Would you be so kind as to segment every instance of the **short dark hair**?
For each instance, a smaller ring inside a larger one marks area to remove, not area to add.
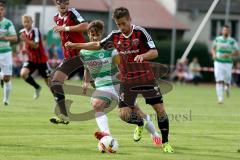
[[[95,20],[90,23],[89,24],[87,30],[88,32],[95,31],[98,33],[101,32],[103,32],[104,28],[104,22],[100,20]]]
[[[225,28],[230,29],[230,26],[226,24],[222,27]]]
[[[6,6],[6,0],[0,0],[0,6],[5,8]]]
[[[123,17],[129,18],[130,16],[129,10],[127,8],[123,7],[118,7],[120,8],[116,8],[114,11],[113,15],[113,19],[116,19],[114,20],[118,19],[125,18]]]

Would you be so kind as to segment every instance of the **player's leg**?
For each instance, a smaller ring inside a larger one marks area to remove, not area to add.
[[[32,86],[35,90],[33,98],[36,99],[39,97],[39,94],[41,90],[41,86],[37,83],[31,75],[36,69],[36,64],[34,64],[31,62],[25,62],[20,72],[20,76],[25,80],[25,82]]]
[[[50,81],[49,85],[52,93],[55,98],[57,104],[60,110],[60,115],[59,113],[58,117],[54,117],[50,119],[50,122],[57,124],[59,123],[68,124],[70,121],[67,112],[65,100],[65,96],[63,88],[64,81],[68,79],[68,75],[69,75],[74,71],[80,67],[82,67],[82,62],[80,58],[81,57],[74,57],[74,58],[66,60],[64,60],[62,64],[60,64],[56,71],[52,73],[52,74],[50,77]]]
[[[102,98],[100,97],[98,98],[92,98],[91,103],[93,108],[95,112],[95,116],[96,122],[100,130],[100,133],[99,131],[95,132],[95,137],[99,140],[103,137],[109,135],[110,135],[110,131],[108,123],[108,118],[104,111],[105,107],[107,107],[109,105],[110,101]]]
[[[144,113],[142,111],[139,107],[138,105],[135,105],[134,109],[133,107],[133,112],[135,112],[139,114],[141,118],[142,117],[144,120],[144,125],[146,130],[151,134],[151,138],[152,138],[154,144],[156,145],[160,145],[162,144],[162,140],[161,140],[160,136],[157,131],[150,116],[151,115],[147,115]]]
[[[6,107],[9,103],[9,98],[11,90],[12,90],[11,77],[10,75],[4,75],[3,77],[4,87],[3,85],[4,91],[4,95],[3,102]]]
[[[160,129],[162,135],[163,151],[167,153],[173,153],[174,151],[170,144],[169,143],[168,139],[169,131],[169,120],[167,114],[165,110],[164,105],[163,103],[160,103],[152,105],[157,115],[159,129]]]
[[[50,122],[57,124],[59,123],[68,124],[69,122],[68,114],[67,113],[65,100],[65,96],[63,88],[64,81],[66,80],[68,76],[64,73],[60,71],[55,71],[51,77],[50,82],[50,88],[53,95],[58,106],[60,110],[60,115],[59,113],[58,117],[54,117],[50,119]]]
[[[37,68],[39,72],[39,73],[43,79],[47,86],[49,86],[50,76],[52,71],[48,63],[47,62],[45,63],[39,64]]]
[[[3,89],[4,90],[3,101],[4,105],[8,105],[9,103],[9,99],[10,93],[12,89],[11,77],[12,75],[12,53],[10,52],[8,53],[0,55],[3,56],[1,60],[2,61],[1,64],[1,70],[3,77],[3,84],[4,82]]]
[[[146,92],[142,92],[142,94],[146,101],[146,104],[148,104],[152,106],[155,111],[157,115],[157,120],[158,126],[160,130],[162,135],[163,151],[169,153],[173,153],[173,150],[171,146],[168,142],[169,128],[169,120],[164,106],[163,99],[160,89],[157,83],[153,81],[151,83],[151,81],[146,84],[144,84],[148,87],[144,89],[150,89]]]
[[[224,67],[222,63],[218,62],[214,62],[214,72],[216,83],[216,92],[218,100],[218,103],[221,104],[223,103],[224,99]]]
[[[229,63],[230,64],[225,64],[225,71],[224,86],[225,84],[224,89],[226,93],[226,96],[229,97],[230,97],[230,90],[231,86],[232,74],[232,69],[233,65]]]

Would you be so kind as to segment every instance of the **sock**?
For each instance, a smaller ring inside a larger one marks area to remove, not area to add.
[[[155,136],[159,136],[159,134],[158,134],[154,125],[149,115],[147,115],[145,119],[147,123],[146,123],[145,127],[148,132],[152,135]]]
[[[8,102],[9,100],[10,90],[11,92],[12,86],[11,81],[7,82],[4,82],[4,102]]]
[[[144,125],[144,120],[137,115],[137,113],[133,112],[132,111],[131,116],[128,122],[127,123],[131,124],[135,124],[141,127],[142,126]]]
[[[164,115],[160,117],[159,115],[158,118],[158,125],[162,135],[162,143],[164,143],[168,142],[169,127],[169,120],[167,114],[164,114]]]
[[[219,103],[220,101],[221,103],[224,99],[223,95],[224,89],[224,85],[222,84],[217,83],[216,86],[216,91]]]
[[[25,81],[36,89],[39,89],[40,87],[35,81],[30,74],[25,80]]]
[[[96,112],[95,115],[96,121],[98,126],[101,131],[110,135],[110,132],[108,123],[108,119],[105,113],[103,112]]]
[[[66,108],[65,99],[64,91],[61,83],[59,82],[52,82],[51,86],[50,87],[53,94],[55,98],[55,100],[58,105],[60,109],[60,113],[66,116],[68,116]]]

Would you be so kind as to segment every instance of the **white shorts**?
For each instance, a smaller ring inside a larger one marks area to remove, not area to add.
[[[106,86],[97,88],[93,94],[92,93],[92,98],[91,102],[94,98],[98,98],[106,101],[109,103],[114,100],[118,102],[119,100],[119,93],[120,85],[117,85],[113,86]]]
[[[226,83],[231,84],[232,74],[232,69],[233,65],[232,63],[228,63],[214,62],[214,70],[215,78],[216,82],[223,81]]]
[[[0,53],[0,68],[1,76],[12,76],[12,64],[13,66],[12,57],[12,51],[5,53]]]

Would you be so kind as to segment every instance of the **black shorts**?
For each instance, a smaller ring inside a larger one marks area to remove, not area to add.
[[[43,63],[41,63],[39,64],[28,61],[23,64],[23,68],[26,68],[30,70],[30,74],[31,74],[35,71],[38,70],[39,74],[44,78],[49,78],[51,73],[51,69],[48,63],[49,62]]]
[[[75,56],[77,57],[73,57],[69,59],[64,59],[62,63],[57,67],[56,71],[60,71],[64,73],[68,76],[72,75],[70,74],[77,70],[81,68],[82,66],[83,68],[83,63],[80,57],[81,56]]]
[[[150,82],[140,83],[131,83],[133,84],[125,83],[121,83],[120,88],[120,93],[119,108],[127,107],[131,107],[135,105],[136,99],[138,95],[139,94],[143,94],[141,95],[145,98],[146,104],[153,105],[158,104],[162,104],[163,102],[163,98],[160,89],[158,85],[155,81],[148,81]]]

